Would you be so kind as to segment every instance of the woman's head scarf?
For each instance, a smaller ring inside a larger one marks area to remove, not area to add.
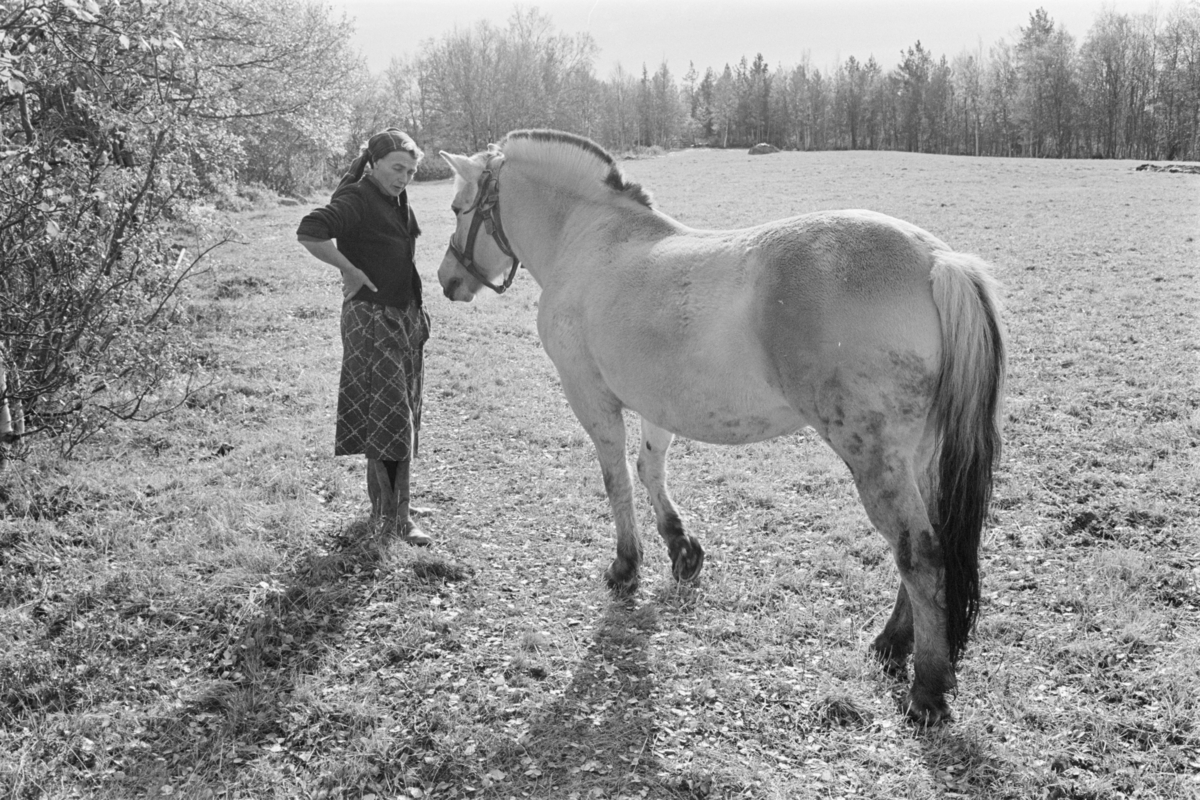
[[[410,154],[419,161],[423,157],[423,153],[410,136],[397,128],[389,128],[375,134],[370,138],[351,168],[353,181],[357,181],[361,178],[367,164],[375,165],[380,160],[392,152],[399,150]]]

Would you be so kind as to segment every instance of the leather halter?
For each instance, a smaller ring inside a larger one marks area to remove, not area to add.
[[[520,263],[503,230],[500,217],[498,176],[504,162],[501,158],[493,171],[492,165],[493,159],[489,159],[480,179],[477,195],[471,206],[460,213],[475,212],[470,224],[465,248],[459,250],[451,234],[448,250],[469,274],[483,285],[500,294],[510,288]],[[482,224],[503,254],[512,259],[512,265],[502,284],[497,285],[489,281],[473,257],[476,238]]]

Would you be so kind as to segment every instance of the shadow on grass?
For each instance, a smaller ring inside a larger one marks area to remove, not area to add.
[[[922,757],[933,781],[957,796],[985,800],[998,800],[1016,796],[1010,793],[1013,765],[991,755],[989,746],[973,734],[959,730],[952,724],[930,730],[916,729],[916,735],[922,751]]]
[[[120,782],[125,788],[148,789],[152,794],[169,785],[176,794],[190,783],[210,788],[231,782],[238,772],[261,756],[283,735],[286,708],[300,679],[313,672],[345,626],[349,613],[362,595],[364,583],[378,573],[389,547],[402,546],[372,533],[368,521],[352,522],[328,553],[308,553],[293,569],[285,586],[265,587],[257,614],[232,627],[224,647],[218,648],[195,697],[183,705],[148,720],[146,740],[151,748],[129,752]]]
[[[657,603],[639,605],[633,600],[612,600],[562,699],[548,708],[540,720],[531,726],[527,748],[544,766],[541,774],[510,787],[537,797],[686,798],[694,796],[685,784],[667,779],[667,770],[652,753],[658,722],[653,701],[655,678],[652,667],[651,638],[659,625]]]

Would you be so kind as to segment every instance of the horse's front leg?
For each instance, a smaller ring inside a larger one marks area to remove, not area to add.
[[[656,516],[658,532],[666,544],[672,564],[672,572],[676,580],[682,581],[694,579],[701,571],[705,552],[696,538],[685,533],[679,513],[668,491],[666,480],[666,455],[673,438],[673,434],[641,418],[641,444],[637,461],[637,469],[640,480],[647,489]]]
[[[605,391],[585,391],[567,382],[564,375],[564,391],[574,412],[594,443],[613,517],[616,530],[616,557],[606,572],[605,577],[609,587],[617,594],[632,594],[638,587],[642,547],[633,503],[632,478],[625,452],[626,432],[622,409],[618,401]]]

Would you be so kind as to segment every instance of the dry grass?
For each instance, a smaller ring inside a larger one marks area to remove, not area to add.
[[[436,332],[429,345],[424,449],[415,471],[416,503],[436,509],[427,526],[439,541],[429,554],[365,539],[362,464],[329,456],[338,349],[335,276],[292,242],[300,208],[249,211],[232,218],[250,244],[226,251],[194,299],[193,330],[216,384],[168,420],[110,431],[70,464],[36,457],[0,478],[0,790],[6,797],[433,798],[1187,798],[1200,794],[1200,529],[1197,245],[1200,177],[1134,171],[1135,162],[1042,162],[867,153],[773,155],[692,151],[623,164],[671,215],[699,227],[732,227],[822,208],[867,207],[902,217],[998,264],[1006,281],[1012,348],[1006,448],[986,550],[984,614],[961,668],[954,724],[925,733],[902,722],[891,685],[864,655],[889,610],[897,576],[881,539],[871,531],[843,467],[810,433],[737,449],[678,442],[672,452],[673,485],[687,522],[705,541],[710,559],[698,586],[676,587],[643,502],[648,557],[640,596],[617,603],[601,587],[614,538],[593,449],[569,411],[535,333],[536,286],[523,274],[508,296],[454,306],[441,299],[433,275],[449,233],[449,183],[421,183],[410,190],[426,233],[419,255]]]

